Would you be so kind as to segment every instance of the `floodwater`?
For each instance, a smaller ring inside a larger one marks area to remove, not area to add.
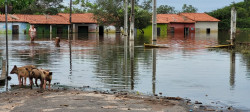
[[[211,105],[233,106],[245,110],[250,110],[250,100],[249,96],[250,90],[250,54],[218,49],[208,49],[204,46],[210,46],[220,44],[225,44],[229,37],[228,33],[222,32],[209,34],[191,34],[185,37],[181,34],[170,34],[166,37],[158,37],[157,43],[171,47],[169,48],[147,49],[143,48],[143,43],[150,43],[151,38],[144,36],[138,36],[134,43],[129,41],[119,34],[104,34],[102,37],[94,33],[74,35],[72,40],[68,41],[67,35],[62,36],[60,47],[55,47],[53,39],[45,35],[39,35],[36,39],[35,43],[31,44],[27,35],[20,34],[18,35],[9,35],[9,71],[15,64],[19,67],[25,65],[35,65],[40,68],[49,69],[53,72],[53,78],[52,83],[58,82],[62,85],[77,87],[89,86],[93,88],[98,88],[104,90],[116,89],[117,90],[128,90],[137,91],[143,94],[157,94],[161,91],[164,96],[178,96],[191,99],[193,101],[200,101],[204,104]],[[250,42],[250,33],[244,32],[237,34],[238,41],[246,42]],[[0,56],[5,56],[5,34],[0,35]],[[8,89],[9,85],[18,84],[17,76],[11,73],[12,80],[8,82]],[[6,91],[6,86],[0,86],[0,91]]]

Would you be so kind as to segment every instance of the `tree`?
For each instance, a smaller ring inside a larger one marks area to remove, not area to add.
[[[191,5],[184,4],[182,7],[182,12],[187,13],[195,13],[199,10]]]
[[[142,9],[150,11],[152,10],[152,0],[144,0],[140,6]]]
[[[145,10],[140,7],[135,7],[135,16],[136,14],[135,19],[135,26],[139,31],[140,29],[140,31],[143,35],[144,33],[143,29],[147,27],[151,22],[150,22],[152,17],[151,13],[150,13],[146,10]]]
[[[173,7],[166,5],[162,5],[157,8],[157,13],[160,14],[173,14],[177,12],[174,7]]]
[[[208,13],[209,15],[214,17],[222,21],[219,22],[219,29],[222,30],[229,30],[230,28],[231,11],[231,8],[234,7],[236,8],[237,12],[237,28],[250,28],[250,11],[248,9],[250,6],[246,7],[246,4],[249,3],[250,3],[250,1],[248,0],[243,1],[245,2],[233,3],[229,6],[223,7],[225,8],[218,9]]]
[[[107,26],[108,25],[113,25],[118,29],[124,25],[124,13],[123,0],[97,0],[93,3],[86,2],[83,0],[81,1],[84,1],[86,5],[83,5],[87,7],[89,13],[90,12],[94,14],[94,19],[96,19],[99,25]],[[144,10],[144,8],[140,7],[141,5],[135,7],[135,26],[136,28],[141,30],[150,24],[151,16],[148,10]],[[127,8],[130,10],[131,10],[131,8]],[[130,13],[132,11],[127,11]],[[139,2],[135,2],[137,3]],[[127,14],[129,15],[131,14]]]
[[[12,11],[8,13],[23,14],[56,14],[65,6],[61,5],[61,4],[63,0],[8,0],[8,5],[12,7]],[[5,0],[0,0],[0,7],[1,13],[3,9],[4,11],[4,4]]]

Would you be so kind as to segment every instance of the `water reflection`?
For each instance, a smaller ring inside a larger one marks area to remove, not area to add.
[[[163,95],[187,97],[194,100],[198,100],[207,103],[217,100],[229,105],[239,105],[246,108],[250,103],[243,97],[248,97],[250,80],[250,55],[246,53],[232,52],[221,50],[208,50],[204,47],[210,45],[215,45],[227,39],[217,34],[190,34],[186,36],[177,34],[170,34],[166,37],[159,37],[157,43],[169,45],[169,49],[144,49],[143,43],[151,40],[151,36],[149,39],[143,36],[139,37],[133,42],[128,41],[127,37],[121,37],[120,34],[109,34],[99,35],[95,33],[88,34],[73,34],[71,40],[68,35],[61,35],[61,47],[55,47],[53,40],[57,35],[53,35],[52,40],[49,35],[38,35],[34,44],[31,44],[27,35],[20,34],[18,35],[10,35],[10,68],[15,65],[20,66],[31,64],[38,66],[39,68],[50,69],[53,73],[53,82],[59,82],[63,85],[76,86],[80,87],[87,85],[107,90],[111,89],[126,90],[132,90],[152,94],[163,92]],[[0,35],[0,55],[4,56],[5,49],[3,37],[5,37]],[[9,84],[17,84],[17,78],[14,74]],[[207,94],[209,95],[209,99],[203,97]],[[213,91],[221,91],[220,94]],[[4,91],[2,88],[0,91]]]
[[[235,52],[234,51],[230,51],[230,85],[233,90],[235,87]]]
[[[129,41],[129,46],[130,44],[129,49],[130,53],[129,51],[130,55],[130,68],[131,76],[129,77],[131,77],[130,81],[131,79],[131,90],[134,90],[134,74],[135,76],[134,71],[135,73],[134,68],[134,41]]]
[[[152,62],[153,60],[152,64],[153,62],[152,66],[153,64],[152,69],[153,69],[152,72],[152,93],[155,94],[156,86],[156,49],[152,49]]]

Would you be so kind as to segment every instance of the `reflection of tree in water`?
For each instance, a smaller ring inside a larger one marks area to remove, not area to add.
[[[249,53],[242,53],[242,59],[245,64],[246,62],[246,65],[248,73],[249,74],[247,74],[249,78],[250,76],[250,50]]]
[[[124,48],[110,45],[102,45],[104,46],[100,46],[95,53],[95,55],[99,56],[95,59],[99,61],[94,61],[96,62],[95,72],[100,81],[101,82],[105,83],[104,87],[122,89],[135,88],[130,86],[136,85],[136,81],[138,80],[137,76],[140,75],[138,71],[138,68],[139,58],[148,59],[152,55],[146,53],[150,53],[152,52],[148,52],[144,53],[145,52],[138,52],[141,51],[136,48],[135,47],[134,56],[133,68],[131,70],[131,60],[129,54],[129,48],[126,50],[128,50],[127,61],[127,65],[126,65],[124,52]],[[150,56],[146,58],[142,58],[145,56]],[[127,72],[124,70],[126,70],[125,67],[127,66]],[[131,74],[133,74],[134,77],[131,77]],[[134,73],[131,73],[131,71],[134,71]]]

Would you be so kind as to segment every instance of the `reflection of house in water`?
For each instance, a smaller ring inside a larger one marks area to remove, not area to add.
[[[208,15],[209,14],[203,13],[180,13],[181,16],[184,16],[194,21],[195,21],[195,26],[196,32],[209,33],[214,32],[218,32],[218,22],[221,21],[213,17]]]

